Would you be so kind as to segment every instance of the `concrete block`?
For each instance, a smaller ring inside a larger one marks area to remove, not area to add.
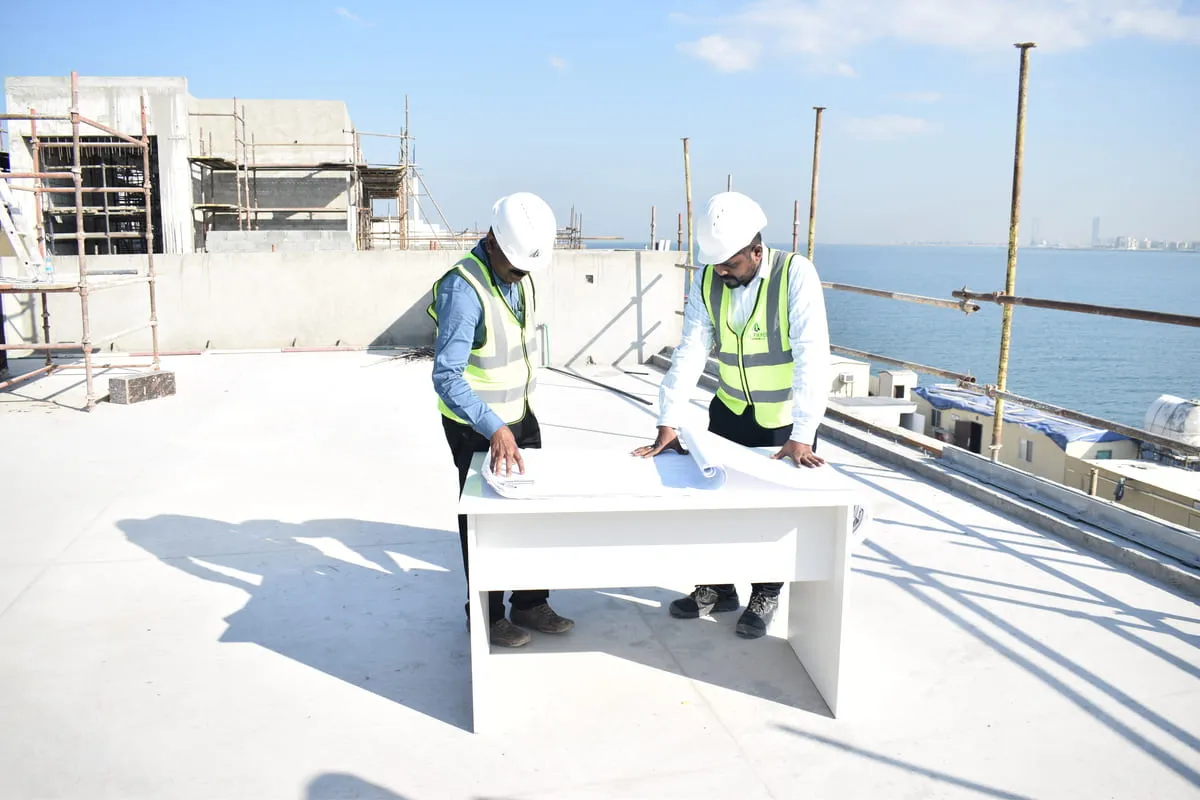
[[[110,401],[114,404],[131,404],[176,394],[176,383],[174,373],[169,371],[158,371],[109,378]]]

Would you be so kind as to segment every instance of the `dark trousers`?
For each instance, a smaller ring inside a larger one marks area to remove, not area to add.
[[[719,398],[714,396],[709,409],[709,432],[713,433],[741,445],[748,447],[782,447],[790,438],[793,428],[791,424],[777,428],[765,428],[759,425],[755,419],[752,406],[747,406],[741,415],[733,413]],[[751,591],[773,597],[777,597],[782,587],[781,582],[753,583]],[[720,592],[732,593],[735,588],[733,584],[719,584],[712,586]],[[813,448],[815,453],[817,445],[816,437],[814,437]]]
[[[460,496],[466,480],[474,454],[489,451],[490,442],[468,425],[457,423],[443,416],[442,420],[447,441],[458,471]],[[523,419],[509,426],[520,449],[537,449],[541,447],[541,438],[539,425],[532,411],[528,411]],[[549,594],[547,590],[521,590],[511,592],[510,603],[514,609],[528,609],[546,602]],[[489,595],[489,616],[492,623],[505,617],[503,591],[491,591]],[[466,516],[459,514],[458,522],[465,575],[469,575]]]

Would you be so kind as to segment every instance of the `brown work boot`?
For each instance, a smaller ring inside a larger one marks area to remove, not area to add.
[[[573,621],[559,615],[551,609],[547,602],[529,609],[512,609],[510,616],[513,623],[542,633],[553,634],[560,634],[569,631],[574,625]]]
[[[516,626],[506,618],[502,618],[491,624],[489,631],[489,640],[492,645],[507,647],[520,647],[530,642],[532,638],[530,633]]]

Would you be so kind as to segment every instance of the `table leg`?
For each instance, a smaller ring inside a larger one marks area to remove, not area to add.
[[[490,659],[488,592],[478,590],[473,581],[469,579],[468,586],[470,633],[471,684],[472,708],[472,731],[478,733],[487,730],[491,723],[489,719],[490,710],[489,706],[493,699],[488,670]],[[468,563],[475,563],[474,553],[476,548],[476,520],[468,515]]]
[[[788,641],[834,717],[838,716],[840,701],[840,671],[844,644],[843,627],[850,559],[849,552],[852,509],[847,506],[836,510],[832,572],[829,580],[794,582],[790,584],[788,627]]]

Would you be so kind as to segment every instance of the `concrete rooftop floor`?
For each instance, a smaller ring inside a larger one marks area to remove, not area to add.
[[[734,614],[714,622],[671,620],[665,605],[690,586],[554,592],[555,607],[578,621],[568,638],[536,642],[503,658],[511,689],[507,732],[493,737],[470,734],[468,639],[461,610],[465,592],[454,518],[456,485],[429,384],[429,362],[404,362],[375,353],[185,356],[165,362],[178,375],[179,395],[130,407],[102,404],[90,415],[36,399],[79,405],[81,374],[58,374],[0,396],[0,462],[5,483],[0,526],[0,798],[88,798],[515,800],[574,798],[1195,798],[1200,796],[1200,612],[1195,603],[1112,564],[932,485],[825,442],[820,453],[868,490],[876,518],[854,557],[848,624],[849,713],[834,720],[782,640],[741,641],[733,633]],[[537,403],[546,445],[631,449],[654,434],[651,408],[573,378],[546,371]],[[653,399],[657,377],[597,369],[587,374]]]

